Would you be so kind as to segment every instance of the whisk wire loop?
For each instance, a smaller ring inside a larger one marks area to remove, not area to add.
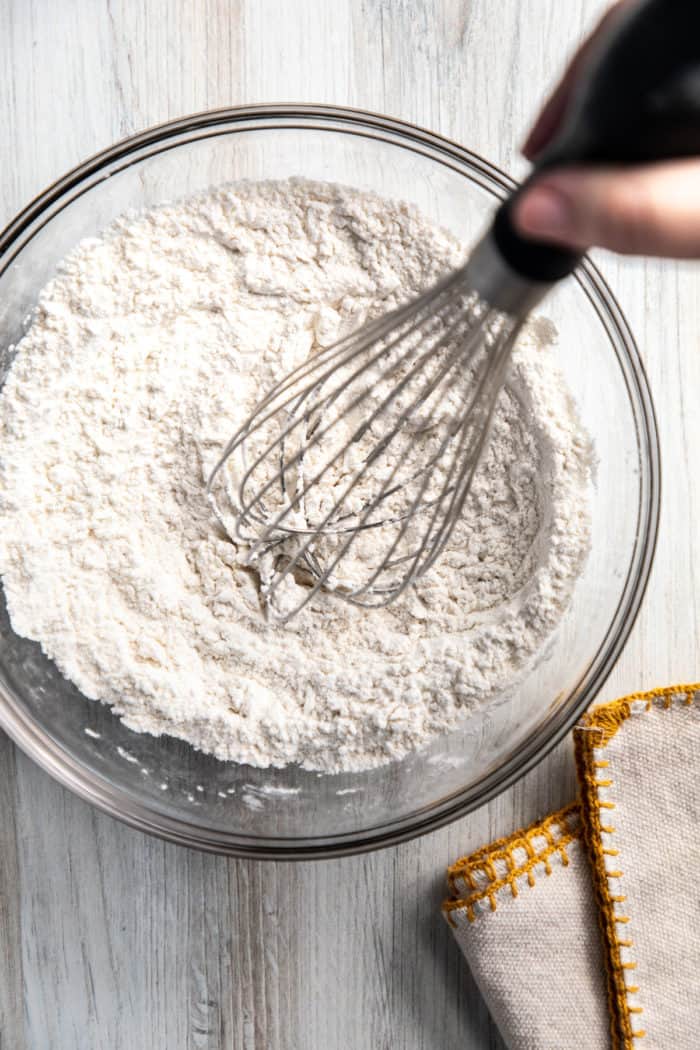
[[[228,442],[208,479],[207,493],[233,541],[247,546],[247,562],[257,568],[268,613],[283,622],[300,612],[323,588],[353,604],[370,608],[391,603],[431,567],[451,537],[464,508],[484,448],[498,395],[504,380],[516,326],[511,316],[493,308],[474,291],[465,267],[448,276],[428,292],[308,358],[272,388]],[[233,517],[221,510],[222,494]]]
[[[245,489],[255,470],[276,448],[280,447],[296,428],[302,426],[308,420],[308,412],[292,420],[272,442],[266,446],[243,475],[239,483],[239,523],[246,521],[252,509],[277,484],[277,478],[273,477],[253,494],[253,498],[246,502],[244,497]],[[407,329],[399,332],[389,343],[381,347],[368,361],[364,362],[348,377],[344,377],[331,394],[327,394],[315,409],[320,415],[321,407],[328,410],[361,374],[366,374],[377,361],[390,354],[394,347],[419,331],[423,318],[417,317]],[[431,347],[402,381],[358,428],[349,441],[357,442],[386,407],[405,387],[436,350]],[[323,469],[311,479],[290,506],[285,506],[267,527],[270,532],[280,529],[283,521],[300,501],[304,494],[320,482],[342,454],[342,448],[338,454],[326,462]],[[352,399],[326,426],[313,435],[313,442],[319,446],[324,437],[361,404],[368,394],[366,385]],[[359,354],[354,349],[351,354],[303,390],[295,403],[297,410],[314,391],[321,389],[326,379],[338,373],[347,363]],[[409,358],[413,351],[410,345],[398,362],[393,362],[374,381],[375,386],[395,373]],[[276,409],[243,435],[230,451],[229,456],[238,446],[244,451],[244,440],[280,411]],[[300,463],[310,443],[306,443],[285,464],[285,469],[279,472],[283,479],[287,471]],[[428,314],[428,322],[437,322],[437,314]],[[289,529],[294,533],[317,530]],[[286,407],[291,398],[280,407]]]

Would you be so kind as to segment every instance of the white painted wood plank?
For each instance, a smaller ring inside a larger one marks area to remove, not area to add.
[[[9,740],[0,733],[0,1050],[24,1050],[27,1046],[23,1016],[23,979],[21,926],[20,921],[22,897],[18,855],[18,834],[16,796],[16,778],[14,750]]]
[[[568,745],[559,749],[518,785],[472,816],[422,840],[367,857],[304,865],[266,865],[208,857],[168,846],[120,826],[67,794],[20,755],[16,770],[6,742],[0,755],[0,1046],[20,1050],[121,1050],[234,1047],[238,1050],[475,1050],[502,1046],[438,911],[445,865],[456,856],[565,802],[574,788]],[[405,118],[456,138],[514,172],[524,170],[516,150],[550,76],[602,8],[604,0],[346,0],[148,0],[9,0],[0,6],[0,54],[5,86],[0,93],[0,223],[61,172],[122,135],[180,114],[231,103],[282,100],[324,101],[366,107]],[[605,695],[679,678],[694,678],[700,672],[697,637],[700,538],[693,464],[700,453],[700,426],[691,393],[700,388],[698,267],[612,260],[601,259],[643,348],[659,412],[666,471],[662,531],[652,584],[632,638],[605,690]]]

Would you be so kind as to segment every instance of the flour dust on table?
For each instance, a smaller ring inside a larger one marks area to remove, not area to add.
[[[490,446],[478,471],[463,518],[434,569],[386,609],[358,609],[322,591],[286,626],[267,619],[256,572],[246,565],[246,550],[224,535],[205,496],[205,482],[223,447],[265,390],[293,367],[355,327],[423,290],[465,258],[465,247],[408,205],[336,185],[295,180],[231,185],[115,223],[99,238],[81,242],[45,289],[20,343],[0,398],[0,567],[13,628],[40,646],[87,697],[107,702],[133,730],[174,735],[217,757],[266,767],[296,763],[319,771],[358,770],[400,758],[518,684],[563,616],[588,551],[591,450],[550,350],[550,326],[538,321],[521,336],[496,413]]]

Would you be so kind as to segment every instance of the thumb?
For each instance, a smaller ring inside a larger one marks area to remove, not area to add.
[[[693,158],[629,168],[613,167],[564,169],[548,172],[535,180],[515,203],[512,217],[516,227],[523,236],[585,250],[596,245],[621,253],[700,259],[700,159]]]

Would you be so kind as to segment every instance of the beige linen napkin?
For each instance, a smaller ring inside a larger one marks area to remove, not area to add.
[[[638,694],[596,708],[583,719],[574,734],[581,801],[458,861],[448,872],[450,895],[444,911],[508,1046],[515,1050],[698,1050],[700,1040],[696,1018],[700,964],[699,818],[700,686],[692,684]]]

